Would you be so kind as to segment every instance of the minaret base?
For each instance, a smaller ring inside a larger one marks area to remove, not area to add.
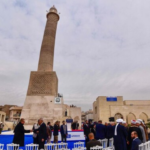
[[[25,120],[25,127],[26,129],[33,126],[34,123],[37,123],[37,120],[41,118],[43,118],[45,123],[50,122],[53,124],[58,120],[62,120],[63,118],[63,111],[64,113],[63,106],[63,99],[61,100],[61,104],[59,104],[55,103],[55,97],[53,96],[26,96],[26,98],[23,109],[22,108],[21,118],[24,118]]]

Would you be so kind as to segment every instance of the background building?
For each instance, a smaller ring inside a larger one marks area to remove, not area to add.
[[[90,109],[89,110],[84,112],[83,110],[81,114],[82,115],[81,118],[82,118],[82,122],[85,122],[87,120],[93,120],[93,111],[94,110]]]
[[[6,113],[2,111],[0,111],[0,122],[1,122],[5,123],[6,115]]]
[[[3,105],[5,106],[0,106],[0,111],[2,111],[6,113],[6,118],[4,119],[9,120],[10,114],[10,110],[8,110],[12,107],[17,106],[15,105]]]
[[[115,121],[117,118],[121,118],[125,120],[129,123],[130,123],[133,118],[135,120],[139,118],[144,120],[146,123],[150,117],[150,100],[124,100],[123,102],[123,97],[121,96],[113,97],[99,96],[93,104],[93,113],[94,121],[102,120],[104,122],[108,122],[110,121],[109,118],[112,117],[111,120],[113,117]]]
[[[9,109],[10,113],[9,118],[10,121],[17,121],[17,123],[20,119],[22,109],[23,108],[18,106],[14,106]]]

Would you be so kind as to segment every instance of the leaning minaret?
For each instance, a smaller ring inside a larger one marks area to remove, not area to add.
[[[47,14],[47,21],[45,29],[42,43],[41,48],[40,56],[39,60],[38,71],[53,71],[53,66],[54,52],[55,40],[57,25],[58,19],[59,21],[59,16],[57,12],[57,9],[53,6]]]
[[[61,107],[55,104],[55,97],[57,97],[58,93],[58,79],[55,71],[53,71],[54,52],[57,23],[59,19],[59,15],[56,8],[53,6],[49,11],[46,16],[47,16],[47,20],[46,24],[43,38],[41,47],[39,60],[38,69],[37,71],[31,71],[28,89],[24,105],[22,110],[21,117],[26,119],[26,125],[32,125],[41,117],[45,119],[45,121],[49,121],[53,122],[59,115],[61,118],[62,114],[61,111],[62,111]],[[56,112],[60,111],[60,114],[57,113],[57,117],[56,116],[55,109],[57,110]]]

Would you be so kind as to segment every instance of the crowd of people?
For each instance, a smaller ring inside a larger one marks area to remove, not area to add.
[[[84,124],[83,122],[83,127],[85,139],[85,144],[87,148],[87,150],[90,150],[91,147],[99,145],[100,147],[101,143],[98,140],[108,139],[108,147],[109,145],[109,139],[113,138],[114,140],[114,144],[115,150],[138,150],[139,144],[144,143],[149,140],[147,128],[144,122],[140,119],[136,120],[132,120],[130,126],[124,121],[121,119],[117,119],[115,124],[115,122],[114,122],[102,124],[101,120],[97,122],[87,121],[86,120]],[[68,131],[67,126],[64,120],[61,126],[59,121],[56,121],[53,127],[49,121],[46,125],[41,117],[35,125],[34,123],[32,130],[25,130],[24,127],[25,120],[22,118],[15,128],[14,131],[14,136],[13,143],[19,144],[21,147],[24,146],[24,134],[27,133],[33,132],[33,143],[35,144],[39,144],[39,149],[44,149],[44,145],[45,143],[49,143],[53,140],[53,142],[54,143],[58,143],[58,140],[59,130],[61,135],[61,140],[62,142],[66,142]],[[78,129],[79,125],[78,122],[73,122],[72,125],[72,129],[74,130]],[[52,140],[52,134],[53,132],[53,138]]]
[[[90,145],[93,146],[92,142],[90,139],[91,136],[94,136],[94,139],[99,140],[108,139],[108,146],[109,144],[109,139],[113,138],[114,140],[114,144],[115,150],[138,150],[139,145],[142,143],[144,143],[149,140],[147,128],[143,120],[139,119],[135,121],[134,119],[133,121],[132,119],[130,127],[123,119],[117,119],[115,124],[115,122],[114,122],[102,124],[102,122],[101,120],[97,122],[90,122],[86,121],[83,126],[85,139],[88,150],[89,148],[89,142],[90,140]]]
[[[52,139],[51,140],[52,134],[52,129],[53,131],[53,137],[54,137],[53,141],[54,143],[58,143],[58,140],[59,130],[61,134],[61,138],[62,142],[66,142],[67,137],[68,133],[67,126],[64,120],[62,123],[62,125],[60,125],[60,121],[56,121],[53,127],[49,121],[46,126],[42,118],[38,120],[38,122],[34,124],[32,130],[25,130],[23,124],[24,126],[25,120],[22,118],[15,128],[14,130],[14,134],[13,143],[18,144],[22,147],[24,146],[24,134],[27,133],[33,132],[33,143],[35,144],[39,144],[39,149],[44,149],[44,146],[45,142],[48,143],[50,143]]]

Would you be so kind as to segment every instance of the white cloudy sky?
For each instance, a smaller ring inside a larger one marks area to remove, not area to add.
[[[60,13],[60,19],[58,24],[55,47],[54,69],[57,73],[59,80],[59,92],[63,94],[66,103],[80,106],[85,110],[92,108],[93,101],[99,96],[123,96],[125,100],[136,99],[150,99],[150,6],[150,1],[148,0],[92,0],[1,0],[0,3],[0,105],[7,104],[12,104],[23,105],[27,90],[29,79],[30,71],[36,71],[37,69],[41,43],[46,21],[46,11],[54,4]]]

